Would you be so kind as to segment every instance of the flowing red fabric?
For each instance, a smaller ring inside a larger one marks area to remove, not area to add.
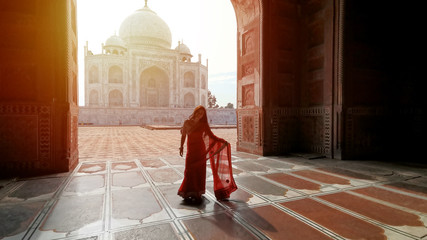
[[[231,149],[230,144],[223,139],[214,135],[207,123],[201,123],[194,127],[193,129],[187,130],[187,150],[184,175],[185,176],[177,194],[185,198],[190,197],[198,197],[205,193],[206,173],[206,165],[207,159],[209,159],[212,171],[214,183],[214,191],[215,195],[218,200],[229,198],[231,193],[237,189],[232,173],[231,154]]]

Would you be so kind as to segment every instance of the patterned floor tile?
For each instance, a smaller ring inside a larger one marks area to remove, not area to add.
[[[334,239],[302,222],[282,211],[272,206],[263,206],[263,207],[239,209],[237,211],[243,218],[247,222],[255,227],[266,235],[272,239],[294,240],[296,239],[313,240]]]
[[[139,239],[143,240],[144,239],[169,240],[180,239],[179,235],[170,224],[166,223],[167,224],[162,224],[151,226],[141,228],[137,228],[113,233],[113,240],[122,240]]]
[[[22,201],[36,198],[38,199],[43,198],[47,198],[51,197],[56,192],[60,185],[64,182],[65,178],[46,178],[24,181],[20,187],[8,195],[6,199],[2,199],[1,202],[9,201],[14,200],[14,201],[18,200]]]
[[[135,187],[146,183],[146,181],[141,172],[137,171],[134,171],[130,172],[116,173],[112,174],[112,186],[117,187]]]
[[[86,193],[94,191],[97,191],[103,193],[105,190],[105,175],[88,175],[84,176],[79,176],[73,177],[68,185],[65,189],[64,191],[66,192],[81,193]]]
[[[46,203],[45,201],[40,201],[36,202],[26,203],[21,203],[14,205],[8,205],[0,206],[0,240],[6,237],[10,237],[14,239],[21,239],[25,234],[30,225],[41,211],[43,207]]]
[[[41,231],[49,231],[57,233],[64,233],[68,235],[72,235],[85,233],[89,233],[95,231],[102,231],[102,220],[104,201],[104,194],[98,195],[74,196],[65,196],[60,198],[53,208],[40,228]]]
[[[260,178],[255,176],[242,176],[244,177],[239,177],[235,179],[237,183],[238,186],[243,186],[251,191],[255,192],[271,200],[277,200],[282,199],[288,197],[293,197],[301,195],[295,192],[291,191],[288,190],[288,189],[275,185]]]
[[[112,228],[114,228],[132,225],[136,225],[149,222],[165,220],[170,218],[154,195],[151,188],[135,188],[131,189],[119,190],[112,191],[111,195],[112,205]]]
[[[224,213],[215,214],[215,215],[185,220],[183,220],[184,225],[186,226],[190,235],[195,239],[215,240],[219,239],[228,240],[232,240],[236,239],[245,240],[258,239],[257,237],[242,226],[242,225],[235,221],[228,215]]]
[[[160,169],[151,169],[146,171],[150,174],[154,182],[159,183],[179,183],[181,182],[183,177],[177,173],[174,169],[170,168],[164,168]]]
[[[359,214],[388,225],[393,226],[397,229],[404,231],[408,231],[409,229],[412,234],[420,238],[427,235],[426,223],[422,221],[421,217],[413,213],[405,212],[405,211],[394,208],[357,196],[344,192],[333,194],[319,196],[319,198],[340,206],[347,209]]]
[[[296,189],[307,192],[308,193],[313,193],[320,192],[322,185],[302,179],[285,173],[276,173],[272,174],[267,174],[262,176],[282,184],[290,187]]]
[[[330,159],[308,159],[294,155],[284,156],[260,156],[236,151],[237,134],[236,129],[214,129],[214,133],[231,143],[233,172],[238,188],[227,200],[216,201],[213,191],[212,174],[208,163],[206,174],[206,192],[201,203],[187,203],[177,194],[185,168],[185,158],[179,156],[180,134],[178,130],[150,130],[135,126],[116,127],[79,127],[79,144],[80,162],[74,171],[31,179],[14,179],[0,190],[0,237],[9,236],[3,239],[47,240],[54,239],[72,240],[81,239],[186,239],[345,239],[422,239],[426,234],[426,191],[427,177],[424,170],[419,167],[402,166],[387,162],[361,161],[342,161]]]
[[[283,206],[302,215],[307,218],[347,239],[387,239],[382,228],[340,211],[320,203],[311,199],[302,199],[304,200],[299,200],[281,203]]]
[[[378,199],[387,202],[400,206],[417,211],[424,213],[427,213],[427,200],[419,198],[408,196],[403,194],[390,191],[376,187],[366,187],[368,188],[363,188],[352,191],[354,192]]]

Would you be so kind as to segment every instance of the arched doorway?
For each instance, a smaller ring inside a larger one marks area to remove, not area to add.
[[[108,82],[111,83],[123,83],[123,71],[121,67],[114,65],[116,66],[112,66],[109,68],[108,77]]]
[[[112,90],[109,94],[109,106],[112,107],[123,107],[123,95],[121,91],[117,90]]]
[[[190,93],[186,93],[184,96],[184,107],[187,108],[191,108],[195,107],[195,99],[194,94]]]
[[[341,8],[337,1],[324,1],[320,4],[309,5],[310,2],[241,0],[231,0],[236,13],[238,35],[237,46],[237,82],[238,150],[264,155],[284,153],[298,149],[320,153],[333,157],[332,150],[336,142],[336,132],[342,129],[348,130],[344,135],[351,138],[357,126],[351,122],[358,117],[358,123],[363,124],[363,116],[372,122],[377,109],[365,109],[368,113],[362,116],[353,114],[361,108],[346,108],[349,114],[343,124],[338,126],[342,96],[341,87],[339,62],[342,52],[337,51],[339,41],[343,41],[338,29],[337,16]],[[21,111],[10,112],[25,105],[29,115],[40,116],[34,124],[37,136],[44,136],[26,144],[38,146],[32,157],[37,159],[37,166],[30,162],[22,162],[23,167],[42,169],[68,169],[76,164],[78,155],[77,144],[78,107],[76,101],[77,89],[73,86],[77,72],[77,54],[75,12],[75,0],[56,3],[63,13],[54,12],[48,3],[40,3],[42,12],[35,12],[36,28],[32,25],[18,29],[20,36],[25,36],[33,34],[29,29],[37,29],[44,32],[48,39],[55,39],[54,50],[45,52],[42,47],[32,42],[24,46],[38,51],[25,51],[30,56],[2,62],[2,66],[8,66],[6,78],[15,80],[26,79],[18,76],[29,76],[30,81],[19,88],[16,82],[10,81],[0,90],[6,93],[1,95],[2,105],[12,105],[16,107],[4,108],[3,120],[9,124],[17,123],[10,116],[21,118]],[[141,106],[169,106],[169,77],[161,68],[153,66],[142,71],[137,86]],[[53,19],[58,18],[66,31],[60,32],[52,30],[57,28],[40,24],[44,20],[43,16],[49,16]],[[371,99],[359,99],[353,95],[349,95],[362,102],[349,102],[355,106],[360,103],[367,104],[376,103]],[[32,52],[44,52],[43,59],[49,64],[37,65],[41,58]],[[14,22],[28,23],[13,19],[6,24]],[[16,91],[14,95],[7,95],[8,91]],[[386,103],[380,102],[382,107],[390,107]],[[12,151],[17,152],[21,150],[16,148]],[[53,124],[52,119],[59,120]],[[404,107],[404,99],[400,99]],[[61,134],[53,136],[53,132]],[[359,151],[355,146],[352,150]],[[359,84],[354,80],[353,85]],[[40,93],[33,90],[40,89]]]
[[[184,87],[187,88],[194,88],[195,86],[195,77],[193,72],[189,71],[187,72],[185,72],[184,77]]]
[[[165,71],[156,66],[153,66],[142,71],[139,81],[139,100],[140,106],[157,107],[169,107],[169,78]]]

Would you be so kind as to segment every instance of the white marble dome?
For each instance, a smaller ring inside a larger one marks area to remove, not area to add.
[[[116,35],[113,35],[107,39],[105,43],[105,46],[114,46],[126,48],[126,44],[125,43],[120,37]]]
[[[129,45],[145,45],[171,49],[171,33],[169,28],[167,24],[153,11],[149,9],[146,4],[143,8],[138,10],[134,13],[127,17],[121,24],[119,32],[119,36]]]
[[[186,54],[191,55],[191,52],[187,45],[183,44],[184,43],[179,43],[177,47],[176,46],[175,50],[182,54]]]

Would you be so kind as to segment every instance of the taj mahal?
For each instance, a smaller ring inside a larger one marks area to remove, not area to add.
[[[148,7],[146,2],[145,6],[127,17],[120,25],[119,36],[115,35],[108,38],[103,46],[101,54],[93,54],[85,46],[85,106],[121,107],[193,107],[197,105],[206,105],[207,101],[208,83],[207,79],[208,67],[202,64],[199,53],[199,61],[193,63],[190,49],[183,43],[179,42],[175,49],[171,49],[171,32],[167,24],[153,11]]]
[[[90,50],[87,42],[84,48],[85,66],[85,107],[80,109],[79,121],[94,124],[151,124],[155,123],[168,124],[180,124],[185,118],[184,114],[189,114],[191,109],[198,105],[207,106],[208,96],[208,59],[205,66],[201,61],[201,54],[198,54],[198,61],[192,61],[193,56],[189,47],[182,42],[178,42],[176,48],[171,48],[172,44],[171,32],[167,23],[148,7],[146,0],[144,7],[129,15],[120,25],[119,33],[109,37],[102,45],[102,50],[101,54],[95,54]],[[235,123],[235,111],[218,111],[213,118],[220,122]]]

